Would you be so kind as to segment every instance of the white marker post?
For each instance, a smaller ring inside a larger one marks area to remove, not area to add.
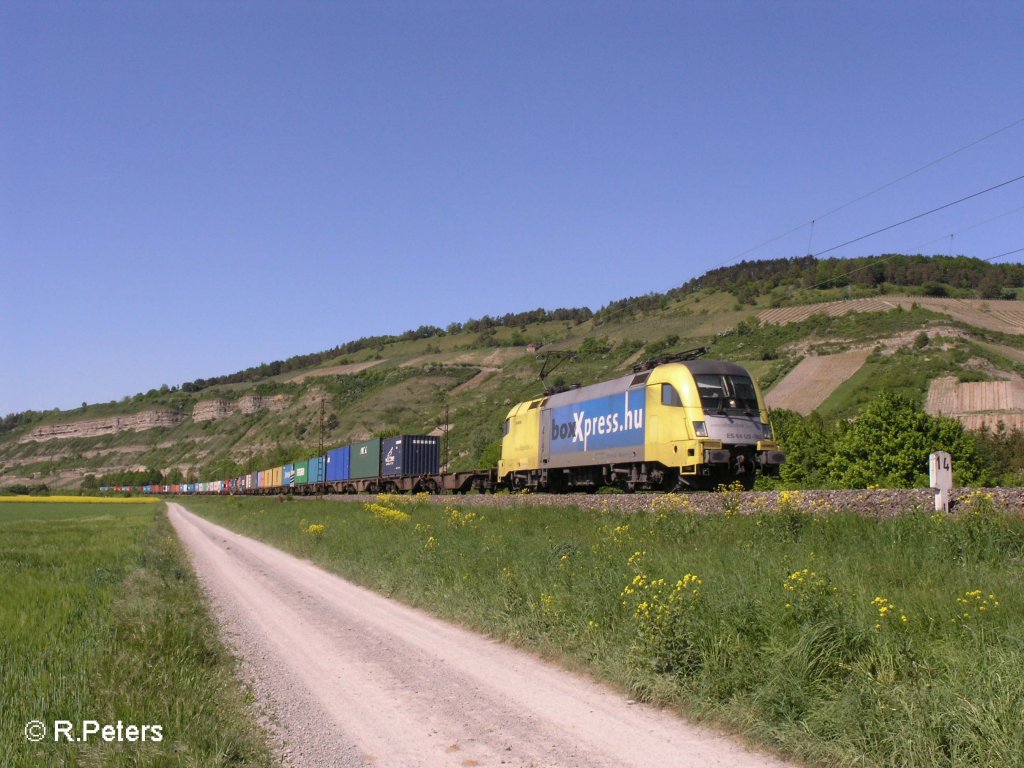
[[[931,453],[929,458],[930,464],[930,487],[935,490],[935,512],[949,512],[950,494],[953,484],[952,462],[951,455],[947,452],[940,451]]]

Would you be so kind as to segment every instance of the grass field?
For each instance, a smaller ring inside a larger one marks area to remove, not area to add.
[[[896,519],[870,520],[828,509],[810,509],[797,493],[785,493],[776,508],[752,515],[734,515],[739,496],[725,498],[725,514],[699,516],[688,511],[686,500],[668,496],[652,501],[652,511],[631,516],[547,507],[457,507],[420,499],[385,499],[374,504],[236,499],[194,499],[187,506],[212,520],[312,560],[386,594],[602,677],[646,700],[663,703],[814,764],[874,766],[1020,765],[1024,760],[1024,729],[1020,728],[1024,658],[1024,589],[1018,576],[1024,544],[1024,524],[980,494],[963,501],[957,518],[914,513]]]
[[[154,497],[110,497],[88,496],[24,496],[16,495],[14,496],[0,496],[0,503],[29,504],[45,504],[49,505],[65,503],[84,504],[143,504],[160,503],[161,499]]]
[[[27,766],[272,766],[264,734],[253,723],[243,690],[234,676],[234,660],[220,643],[180,547],[166,519],[163,504],[41,503],[0,504],[0,763],[4,768]],[[54,742],[54,721],[74,722],[73,737],[82,737],[84,720],[115,726],[121,720],[123,739],[131,738],[126,726],[161,725],[159,742],[150,728],[145,741],[106,742],[100,732],[81,743]],[[36,744],[26,739],[25,724],[35,719],[46,725],[46,737]]]

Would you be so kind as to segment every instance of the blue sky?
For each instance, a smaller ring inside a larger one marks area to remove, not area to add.
[[[0,250],[2,265],[0,412],[78,406],[327,348],[357,337],[540,307],[599,306],[625,296],[665,290],[1024,117],[1024,5],[1018,2],[362,2],[5,2],[0,4]],[[774,258],[820,251],[1024,173],[1024,127],[1022,123],[745,257]],[[987,258],[1024,246],[1024,181],[831,254],[853,256],[891,252],[958,253]]]

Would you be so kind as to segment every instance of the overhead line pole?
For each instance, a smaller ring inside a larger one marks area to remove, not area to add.
[[[320,402],[319,435],[318,455],[317,462],[318,469],[317,474],[317,497],[322,500],[325,482],[325,478],[321,478],[321,473],[325,475],[326,471],[326,459],[324,449],[325,445],[324,440],[325,410],[325,399],[322,395]]]

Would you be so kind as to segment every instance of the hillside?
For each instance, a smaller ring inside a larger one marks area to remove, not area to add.
[[[1024,267],[992,264],[973,259],[888,256],[874,260],[781,260],[743,264],[715,271],[665,293],[624,299],[594,312],[588,309],[541,310],[451,324],[445,329],[424,326],[401,335],[349,341],[327,351],[259,365],[247,370],[68,411],[8,415],[0,426],[0,486],[44,483],[51,487],[78,487],[85,475],[113,477],[131,472],[168,479],[221,477],[315,453],[319,444],[321,401],[324,405],[324,443],[331,447],[383,432],[442,433],[448,412],[451,468],[475,468],[493,460],[503,418],[511,404],[544,390],[538,372],[550,351],[576,353],[556,369],[551,383],[589,383],[619,374],[643,356],[707,345],[712,356],[746,365],[766,389],[771,405],[839,420],[853,416],[880,390],[903,393],[935,411],[960,416],[970,426],[1024,423],[1024,413],[1016,396],[984,400],[954,391],[960,385],[1024,381]]]

